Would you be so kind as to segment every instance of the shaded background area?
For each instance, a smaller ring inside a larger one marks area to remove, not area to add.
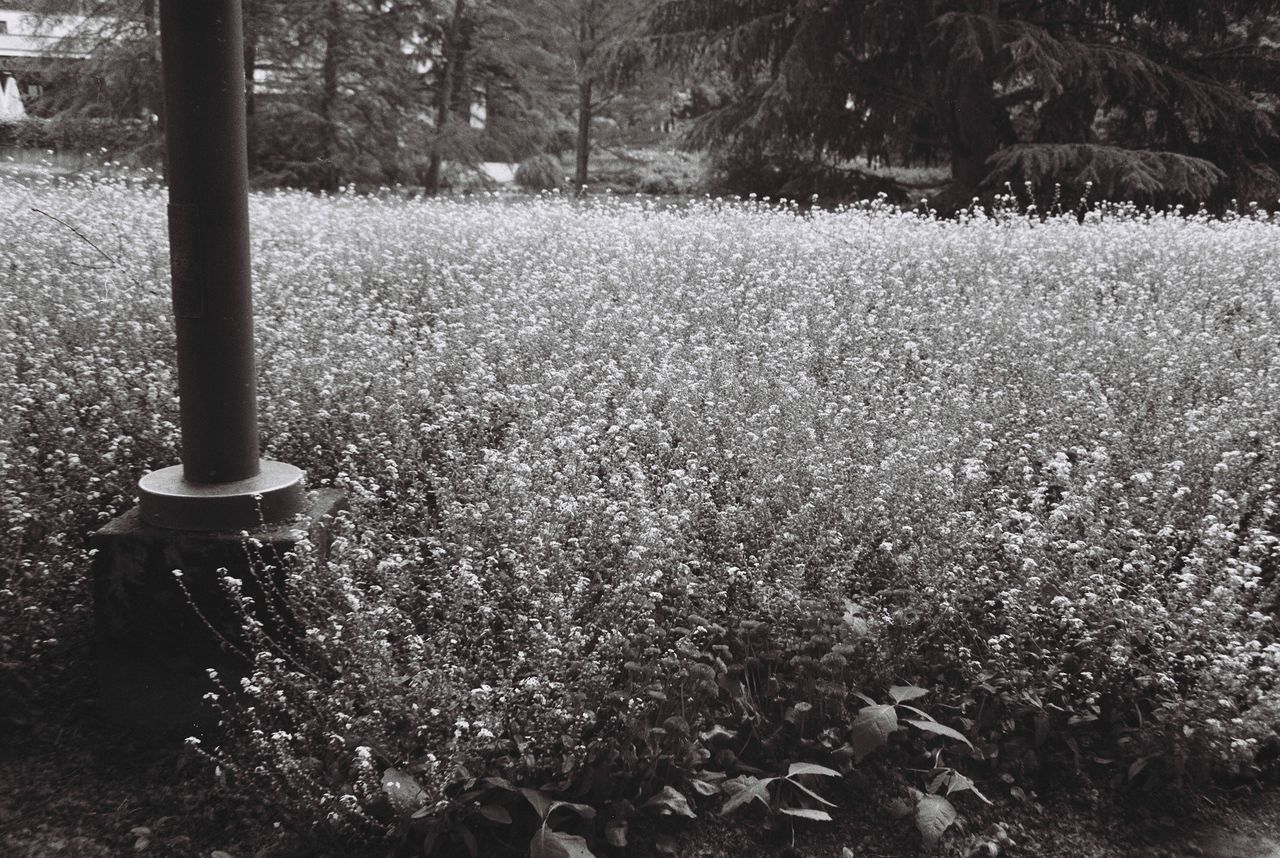
[[[722,192],[836,200],[883,195],[901,204],[929,203],[946,213],[1009,191],[1042,208],[1104,198],[1158,205],[1273,203],[1280,195],[1277,112],[1280,89],[1280,16],[1273,3],[1245,0],[1208,4],[1186,0],[1066,1],[1049,5],[1010,0],[938,0],[918,4],[767,2],[743,4],[729,0],[383,0],[244,0],[246,85],[252,170],[259,183],[326,189],[402,184],[429,193],[494,186],[482,164],[526,165],[522,185],[536,189],[598,185],[659,193]],[[29,120],[0,122],[0,145],[99,150],[159,167],[162,131],[156,18],[153,0],[29,0],[0,8],[13,36],[0,35],[0,75],[19,81]],[[710,158],[692,163],[677,150],[698,150]]]

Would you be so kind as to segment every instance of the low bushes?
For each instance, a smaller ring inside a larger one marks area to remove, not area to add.
[[[532,191],[547,191],[562,188],[565,183],[564,170],[559,160],[554,156],[547,154],[539,154],[531,157],[520,163],[515,174],[515,182],[521,188]]]
[[[697,154],[674,151],[650,150],[631,150],[618,152],[610,151],[597,157],[594,171],[599,182],[615,189],[664,196],[685,195],[701,193],[707,189],[706,170],[703,157]]]
[[[0,120],[0,148],[51,150],[62,152],[83,152],[104,153],[112,157],[139,155],[146,161],[159,154],[158,139],[146,123],[140,121],[112,120],[64,116],[53,118],[29,117],[17,120]]]
[[[1276,349],[1275,221],[1262,214],[1220,221],[1103,210],[1085,218],[932,220],[871,205],[824,213],[707,201],[679,209],[547,199],[518,205],[274,193],[252,199],[263,423],[269,454],[349,492],[354,510],[326,563],[306,562],[292,581],[308,648],[300,660],[262,640],[242,697],[222,696],[232,734],[210,753],[229,781],[298,826],[350,844],[400,837],[407,849],[511,834],[602,848],[620,836],[657,841],[672,819],[729,809],[802,824],[848,781],[863,783],[932,838],[950,813],[1038,789],[1065,771],[1136,787],[1196,784],[1215,772],[1250,773],[1277,720],[1276,505],[1280,372]],[[5,227],[28,244],[0,250],[9,281],[0,346],[7,411],[0,413],[5,572],[0,659],[39,672],[84,628],[85,532],[130,504],[137,475],[176,460],[162,192],[118,179],[82,186],[51,181],[6,187]],[[33,207],[56,214],[111,251],[112,264]]]

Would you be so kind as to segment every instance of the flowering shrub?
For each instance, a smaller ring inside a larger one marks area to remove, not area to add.
[[[745,749],[757,775],[781,759],[839,754],[865,706],[888,717],[887,688],[924,687],[970,770],[1031,778],[1045,753],[1117,760],[1121,778],[1182,778],[1203,764],[1246,766],[1280,720],[1276,487],[1280,482],[1280,223],[1262,213],[1217,220],[1100,209],[1084,218],[970,217],[946,222],[873,205],[803,213],[793,206],[707,200],[676,209],[639,201],[493,203],[271,193],[252,198],[262,428],[268,456],[306,467],[312,484],[343,487],[353,503],[326,563],[304,558],[292,578],[306,652],[300,658],[263,640],[241,698],[222,697],[233,734],[211,753],[236,782],[304,825],[321,818],[340,836],[422,835],[423,819],[456,831],[488,804],[458,805],[485,776],[579,792],[592,770],[631,773],[600,800],[639,804],[668,786],[692,798],[711,775],[755,776],[719,753],[720,728],[785,731]],[[2,180],[0,271],[0,488],[0,663],[52,666],[57,646],[86,625],[86,533],[132,504],[137,477],[176,460],[176,410],[162,191],[143,176],[82,182]],[[523,813],[549,833],[561,820],[531,799],[480,815],[491,822]],[[941,734],[894,729],[917,752]],[[920,800],[964,776],[943,766]],[[626,818],[618,803],[598,824]]]

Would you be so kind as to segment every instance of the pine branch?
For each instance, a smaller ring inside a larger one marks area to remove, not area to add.
[[[1212,162],[1179,153],[1129,149],[1093,144],[1021,144],[1001,150],[988,162],[991,170],[984,184],[992,189],[1008,182],[1020,184],[1026,181],[1039,186],[1053,180],[1076,185],[1091,183],[1105,198],[1147,202],[1175,199],[1201,201],[1210,197],[1226,177],[1226,173]]]

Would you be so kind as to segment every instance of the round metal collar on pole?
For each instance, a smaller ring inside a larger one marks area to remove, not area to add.
[[[150,524],[171,529],[197,531],[222,531],[251,529],[288,520],[303,510],[303,472],[294,466],[274,461],[262,461],[259,474],[248,479],[227,483],[201,485],[186,482],[180,465],[151,472],[140,480],[140,515]]]

